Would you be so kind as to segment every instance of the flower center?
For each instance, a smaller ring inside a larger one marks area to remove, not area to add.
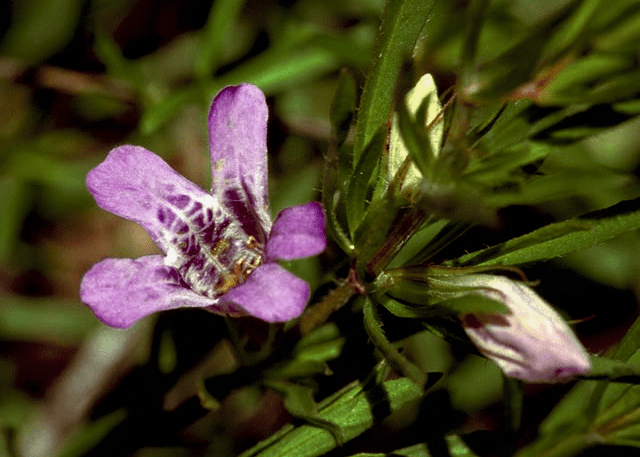
[[[197,293],[213,298],[219,297],[235,286],[242,283],[251,272],[262,263],[264,247],[255,237],[247,234],[235,216],[229,211],[213,196],[207,194],[201,202],[190,196],[181,195],[167,199],[168,206],[158,209],[158,219],[170,233],[165,261],[166,265],[176,268],[185,282]]]

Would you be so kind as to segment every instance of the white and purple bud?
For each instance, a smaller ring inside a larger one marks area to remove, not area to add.
[[[464,330],[482,354],[496,363],[506,376],[530,382],[545,383],[559,382],[589,372],[591,368],[589,356],[573,332],[560,315],[531,289],[522,283],[512,280],[507,277],[481,274],[449,277],[458,286],[471,289],[469,293],[478,294],[502,303],[509,308],[510,313],[502,314],[464,314],[461,318]]]

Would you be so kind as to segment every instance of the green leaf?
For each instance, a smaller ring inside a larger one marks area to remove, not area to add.
[[[535,441],[518,452],[514,457],[538,457],[543,455],[546,457],[567,457],[580,455],[585,449],[598,444],[603,444],[601,438],[595,434],[588,434],[581,430],[573,432],[567,426],[561,436],[555,436],[548,438]],[[584,421],[577,420],[577,423],[585,427]]]
[[[258,85],[266,94],[272,94],[288,88],[293,85],[310,80],[340,67],[340,60],[331,52],[321,47],[308,45],[305,41],[296,46],[292,48],[290,44],[271,47],[261,54],[216,79],[209,89],[211,97],[222,87],[246,82]]]
[[[352,455],[351,457],[430,457],[433,455],[429,452],[427,443],[420,443],[404,448],[395,450],[388,453],[360,453]],[[445,438],[450,457],[477,457],[458,435],[452,435]]]
[[[0,426],[3,430],[7,431],[11,429],[16,430],[26,428],[34,422],[33,418],[41,406],[35,399],[24,391],[13,387],[15,380],[14,378],[16,373],[14,362],[6,358],[0,360],[0,370],[2,370],[0,377],[3,387],[2,395],[0,395]],[[2,454],[2,441],[0,437],[0,456],[10,456],[11,454]],[[1,435],[8,435],[6,432]]]
[[[70,344],[78,344],[99,324],[92,312],[78,302],[71,301],[35,298],[28,299],[15,296],[2,296],[2,306],[0,306],[0,340],[47,342]]]
[[[572,97],[569,101],[573,103],[581,102],[585,100],[595,104],[601,104],[605,105],[616,102],[635,98],[640,90],[640,72],[635,65],[628,71],[614,74],[607,78],[603,78],[591,87],[588,92],[584,93],[580,96]]]
[[[344,196],[343,180],[341,180],[340,165],[335,149],[330,148],[325,158],[323,171],[321,201],[326,212],[327,220],[326,228],[329,235],[340,247],[346,254],[351,254],[354,248],[353,242],[347,233],[349,229],[342,227],[347,225],[346,218],[346,208]]]
[[[93,48],[95,53],[98,58],[106,67],[108,74],[124,81],[130,81],[138,79],[140,75],[137,74],[137,69],[134,64],[123,56],[122,51],[114,39],[103,30],[98,28],[95,32]]]
[[[346,339],[340,334],[338,328],[332,323],[328,323],[315,329],[301,338],[293,349],[291,357],[265,370],[262,375],[266,378],[274,380],[300,378],[312,376],[321,373],[328,374],[329,371],[326,362],[335,359],[340,355]]]
[[[202,41],[199,50],[195,68],[196,75],[202,78],[211,77],[219,65],[221,49],[224,43],[229,37],[229,32],[234,22],[244,3],[244,0],[221,0],[213,3],[206,23],[202,31]]]
[[[395,196],[389,189],[383,197],[373,202],[369,207],[362,222],[359,225],[357,230],[354,235],[354,240],[356,259],[356,270],[360,278],[365,278],[366,267],[376,256],[381,255],[380,251],[382,246],[390,239],[389,234],[395,222],[397,227],[396,217],[401,211],[402,203],[400,198]]]
[[[428,254],[422,255],[422,251],[432,246],[437,243],[436,238],[442,233],[443,229],[447,224],[447,220],[438,220],[435,218],[430,218],[407,242],[403,248],[399,251],[390,263],[388,268],[396,268],[405,265],[418,263],[428,258]]]
[[[544,88],[539,94],[538,101],[544,105],[561,105],[582,102],[601,103],[619,100],[608,100],[611,91],[605,92],[605,96],[600,95],[596,97],[601,90],[597,84],[612,83],[607,79],[634,68],[634,62],[622,56],[591,54],[577,61],[555,76]],[[620,98],[627,94],[620,94]],[[628,82],[633,83],[634,79]]]
[[[551,436],[557,433],[563,434],[573,430],[578,431],[584,430],[589,422],[593,419],[596,411],[591,406],[589,400],[600,383],[593,381],[582,381],[577,383],[573,389],[558,403],[549,415],[543,422],[540,427],[540,434]]]
[[[405,448],[392,451],[389,453],[362,453],[354,454],[349,457],[431,457],[432,454],[428,451],[428,447],[426,443],[421,443]]]
[[[461,86],[466,87],[471,83],[471,79],[473,75],[473,71],[476,64],[478,47],[480,40],[481,33],[486,17],[487,10],[490,2],[487,0],[478,0],[471,3],[467,13],[466,29],[464,35],[460,60],[461,62],[460,78]]]
[[[453,221],[479,224],[491,226],[497,223],[496,207],[493,203],[492,195],[483,195],[480,188],[472,183],[465,182],[461,180],[454,184],[443,184],[438,182],[425,180],[416,186],[415,190],[414,207],[421,208],[425,214]]]
[[[208,105],[213,97],[225,86],[239,84],[245,82],[259,86],[264,93],[269,95],[339,68],[340,61],[332,52],[320,46],[310,44],[312,36],[301,32],[301,36],[292,43],[279,43],[241,65],[211,81],[191,84],[181,89],[173,91],[170,95],[159,100],[146,110],[141,120],[141,129],[143,133],[150,134],[157,130],[176,114],[185,104],[196,102]]]
[[[444,220],[434,223],[434,231],[441,227],[435,235],[419,233],[419,237],[424,237],[430,240],[424,243],[422,249],[417,252],[406,262],[404,262],[405,265],[421,263],[428,260],[450,244],[460,237],[472,227],[471,223],[451,222]],[[401,250],[400,254],[404,253]]]
[[[439,301],[434,304],[440,307],[444,308],[453,313],[458,315],[469,314],[500,314],[509,312],[509,308],[502,302],[483,296],[475,294],[469,294],[447,300]]]
[[[469,100],[478,102],[482,100],[494,100],[533,80],[537,72],[546,66],[551,66],[572,48],[578,47],[585,33],[590,21],[594,16],[597,5],[601,0],[576,1],[574,0],[557,12],[545,18],[537,24],[522,38],[513,44],[504,52],[495,58],[479,66],[477,70],[466,78],[461,92]]]
[[[421,296],[405,293],[398,293],[397,296],[388,294],[396,300],[391,300],[384,305],[391,313],[399,317],[414,318],[423,318],[444,317],[449,318],[453,315],[458,315],[474,313],[498,314],[508,312],[504,304],[486,297],[478,295],[467,295],[448,300],[434,301],[431,305],[415,303],[425,298]]]
[[[627,14],[623,15],[623,19],[613,27],[607,29],[601,33],[594,39],[593,44],[596,49],[601,51],[620,52],[621,50],[633,52],[637,49],[637,44],[640,40],[640,15],[637,11],[636,14]]]
[[[590,403],[598,406],[597,414],[589,428],[605,442],[610,444],[640,446],[639,423],[640,425],[640,387],[636,385],[631,385],[619,383],[610,383],[598,386]],[[618,363],[606,363],[608,374],[624,374],[635,368],[636,373],[640,371],[640,350],[637,350],[629,360],[625,367]],[[604,360],[595,360],[596,364],[594,371],[601,370]],[[638,377],[635,373],[632,377],[631,382],[638,381]]]
[[[11,26],[4,37],[0,48],[1,54],[17,57],[31,64],[39,63],[62,49],[72,39],[82,14],[84,0],[28,0],[14,3],[10,25]]]
[[[104,416],[97,420],[81,428],[73,434],[70,440],[66,442],[63,448],[55,457],[81,457],[89,452],[115,427],[126,419],[128,415],[125,409],[120,409]]]
[[[334,97],[330,107],[330,118],[332,129],[332,134],[336,144],[336,148],[340,148],[347,138],[354,116],[356,105],[356,83],[352,74],[347,69],[342,69],[339,76]]]
[[[388,122],[390,115],[396,83],[404,62],[411,54],[418,36],[422,30],[436,0],[396,0],[387,2],[374,56],[373,66],[364,85],[358,112],[357,127],[354,148],[354,163],[358,162],[364,149],[380,126]]]
[[[628,231],[640,228],[640,211],[634,211],[629,213],[598,219],[574,219],[548,225],[523,236],[513,239],[499,245],[467,254],[457,259],[444,262],[445,266],[460,265],[521,265],[547,260],[596,245]]]
[[[202,94],[202,89],[197,85],[193,84],[184,88],[174,91],[154,104],[148,107],[143,114],[140,121],[140,129],[143,134],[150,135],[158,130],[171,119],[176,115],[178,111],[188,104],[203,99]]]
[[[164,374],[170,373],[176,368],[177,362],[177,353],[172,333],[169,329],[165,329],[160,336],[160,344],[157,363],[160,372]]]
[[[361,222],[365,211],[366,201],[366,197],[370,187],[371,179],[383,153],[384,153],[387,142],[387,128],[381,127],[372,138],[370,143],[365,148],[351,176],[348,184],[346,202],[347,219],[351,235],[353,237]]]
[[[332,422],[342,428],[345,442],[356,437],[387,415],[400,409],[407,404],[423,396],[423,390],[405,378],[385,382],[378,386],[364,387],[360,382],[355,381],[318,404],[318,418]],[[339,445],[328,430],[310,425],[295,426],[287,425],[274,435],[245,452],[241,457],[278,457],[301,456],[311,457],[323,455]]]
[[[607,353],[607,357],[613,360],[626,362],[628,360],[640,349],[640,317],[638,317],[626,332],[621,341]]]
[[[555,200],[580,197],[587,198],[603,198],[605,204],[600,207],[613,205],[624,199],[629,199],[637,197],[639,188],[633,176],[627,174],[601,168],[582,169],[578,168],[555,170],[544,176],[536,176],[529,179],[520,186],[512,190],[496,191],[486,197],[487,202],[498,208],[514,205],[532,205]]]
[[[200,400],[200,405],[204,408],[211,411],[217,410],[221,406],[220,401],[213,396],[208,390],[205,383],[205,379],[200,379],[198,383],[197,389],[197,394]]]
[[[374,293],[385,293],[396,300],[412,305],[412,309],[423,317],[434,316],[467,314],[472,313],[501,314],[509,312],[509,308],[503,303],[476,293],[477,288],[471,287],[462,287],[449,283],[446,277],[440,278],[433,275],[429,268],[411,267],[405,269],[400,268],[388,271],[377,278]]]
[[[353,245],[348,228],[347,214],[345,194],[347,177],[342,170],[348,170],[350,175],[352,167],[351,149],[345,142],[351,125],[355,109],[356,85],[351,75],[342,69],[330,108],[330,117],[334,142],[331,142],[324,161],[321,199],[327,215],[327,231],[345,253],[350,254],[353,249]]]
[[[28,211],[28,205],[29,197],[28,186],[11,175],[0,177],[0,193],[3,197],[0,201],[0,219],[2,222],[0,225],[0,263],[5,263],[9,258],[16,244],[19,240],[19,235],[23,220]]]
[[[278,185],[270,189],[270,205],[272,214],[276,215],[283,209],[287,207],[303,204],[309,201],[316,199],[316,190],[319,184],[321,171],[319,163],[313,162],[308,165],[301,167],[296,167],[295,172],[282,174],[278,182]]]
[[[596,18],[603,3],[603,0],[584,0],[572,3],[574,7],[567,16],[557,27],[545,45],[542,55],[545,63],[555,60],[586,39],[587,32],[590,32],[591,25]]]
[[[485,63],[467,76],[461,89],[460,93],[464,95],[466,100],[474,102],[486,101],[498,99],[503,95],[512,91],[530,79],[542,54],[543,45],[546,41],[544,37],[549,35],[551,27],[547,22],[539,25],[526,36],[499,56],[491,61]],[[514,62],[519,62],[515,66]]]
[[[336,325],[332,323],[327,323],[302,338],[298,343],[294,349],[294,353],[297,358],[303,361],[327,362],[336,358],[340,355],[346,339],[341,335]]]
[[[551,153],[553,149],[550,145],[540,142],[530,141],[523,141],[514,146],[506,151],[494,153],[478,160],[473,161],[465,171],[463,177],[473,182],[496,187],[502,183],[513,179],[513,171],[520,171],[521,167],[547,157]]]
[[[640,426],[640,388],[637,386],[623,386],[614,385],[615,389],[609,397],[606,392],[602,399],[603,407],[591,426],[606,442],[613,444],[623,444],[619,442],[621,438],[626,441],[635,436],[636,446],[640,445],[640,435],[638,435],[638,426]]]
[[[583,376],[584,379],[595,380],[606,380],[614,382],[630,383],[635,384],[640,384],[640,364],[631,364],[602,357],[591,356],[592,369],[589,373]]]
[[[514,147],[519,148],[524,141],[535,138],[551,131],[561,123],[568,123],[574,126],[577,124],[575,117],[582,116],[593,122],[594,118],[598,119],[598,113],[584,115],[592,107],[588,104],[583,103],[556,109],[543,109],[534,105],[528,100],[518,100],[504,106],[496,114],[494,106],[484,110],[484,116],[490,117],[477,125],[469,134],[468,141],[473,142],[480,140],[477,148],[481,151],[488,151],[492,154],[507,152]]]
[[[521,426],[522,413],[525,394],[523,382],[517,379],[511,378],[503,374],[503,399],[504,421],[504,427],[508,434],[506,438],[509,440],[507,448],[511,456],[514,452],[516,444],[514,439]]]
[[[633,100],[623,101],[611,105],[614,110],[621,113],[631,116],[636,116],[640,114],[640,99],[635,99]]]
[[[538,440],[518,453],[517,457],[532,457],[540,455],[559,456],[578,455],[580,451],[593,445],[602,444],[633,446],[640,446],[640,386],[626,384],[627,381],[637,382],[640,369],[640,351],[636,351],[627,364],[592,356],[593,370],[584,378],[600,378],[620,382],[606,383],[595,381],[581,381],[572,390],[554,409],[541,425]]]
[[[313,397],[313,389],[307,386],[282,382],[269,381],[265,384],[283,395],[285,409],[293,416],[304,421],[310,425],[316,427],[326,430],[332,435],[334,440],[341,446],[344,444],[344,434],[342,428],[334,422],[324,419],[318,415],[318,409]]]
[[[637,344],[639,321],[636,322],[630,331],[631,337],[625,337],[626,343],[617,347],[619,360],[629,360],[624,362],[591,356],[592,370],[584,379],[604,379],[615,382],[605,382],[592,380],[579,382],[552,411],[540,427],[539,439],[518,453],[517,457],[534,457],[539,455],[560,456],[577,455],[582,449],[599,444],[639,446],[640,400],[640,387],[636,385],[629,385],[628,382],[638,383],[640,370],[640,351]],[[629,353],[635,345],[636,349],[630,357]]]
[[[446,441],[451,457],[478,457],[466,444],[458,435],[446,436]]]

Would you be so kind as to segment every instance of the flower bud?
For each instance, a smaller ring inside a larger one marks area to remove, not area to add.
[[[405,103],[411,115],[415,116],[421,104],[428,98],[427,114],[424,127],[425,129],[441,114],[442,108],[438,98],[437,89],[433,77],[429,74],[425,74],[407,94],[405,98]],[[394,115],[390,135],[388,173],[389,179],[393,179],[409,152],[401,136],[397,115]],[[444,123],[441,118],[430,129],[428,136],[432,151],[437,156],[440,150],[444,129]],[[417,167],[412,163],[404,180],[403,188],[421,182],[423,177]]]
[[[473,288],[469,293],[478,294],[503,303],[509,308],[510,314],[464,314],[461,318],[465,332],[483,355],[494,361],[507,376],[531,382],[547,383],[561,381],[571,377],[589,372],[591,367],[588,354],[575,335],[559,314],[532,290],[523,284],[503,276],[474,274],[451,278],[457,286]]]

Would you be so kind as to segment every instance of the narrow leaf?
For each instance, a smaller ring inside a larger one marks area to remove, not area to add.
[[[620,342],[607,354],[608,358],[618,361],[628,361],[640,348],[640,318],[637,318],[630,328],[629,328]]]
[[[578,250],[585,249],[608,240],[620,234],[640,227],[640,210],[601,219],[576,219],[548,225],[530,233],[493,247],[467,254],[457,259],[445,262],[445,265],[520,265],[549,260]]]
[[[410,56],[418,36],[422,30],[436,0],[396,0],[387,2],[375,52],[373,66],[367,78],[359,105],[357,127],[354,149],[355,164],[378,128],[389,120],[396,83],[404,61]]]
[[[229,31],[245,0],[218,0],[213,3],[206,23],[203,29],[202,36],[202,42],[197,56],[196,67],[196,74],[200,77],[211,77],[219,64],[221,49],[225,41],[229,36]]]
[[[279,392],[284,398],[284,405],[286,410],[293,416],[304,421],[310,425],[326,430],[330,433],[338,444],[342,445],[344,441],[344,435],[340,426],[333,422],[322,418],[318,415],[317,406],[313,398],[313,389],[307,386],[282,382],[269,381],[266,385],[271,388]]]
[[[621,362],[602,357],[591,356],[592,370],[582,378],[589,379],[608,380],[614,382],[619,382],[636,384],[640,384],[640,365]]]
[[[348,224],[351,235],[354,235],[363,217],[365,211],[366,201],[366,197],[369,189],[372,176],[383,152],[387,141],[387,128],[381,127],[375,134],[372,139],[363,152],[352,174],[348,185],[346,207]]]
[[[333,136],[336,142],[336,148],[340,148],[347,138],[354,116],[356,104],[356,83],[352,74],[348,70],[344,69],[340,72],[335,94],[330,109],[330,117]]]
[[[365,389],[360,382],[354,382],[318,404],[318,417],[333,422],[342,428],[345,442],[356,437],[389,414],[398,410],[407,404],[423,396],[423,390],[405,378],[385,382],[381,385]],[[244,453],[240,457],[278,457],[301,456],[312,457],[322,455],[335,448],[338,444],[328,430],[310,425],[295,426],[287,425],[273,436]]]

